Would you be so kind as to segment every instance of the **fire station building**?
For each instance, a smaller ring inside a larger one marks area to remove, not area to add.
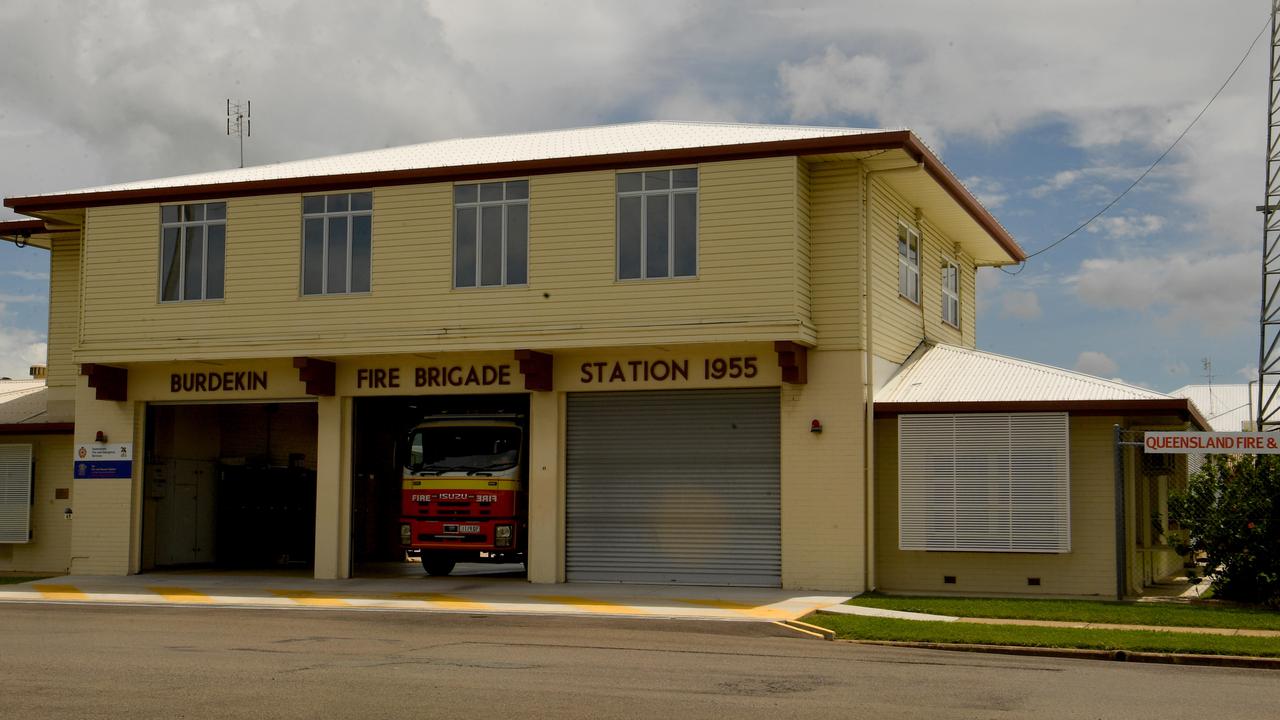
[[[310,568],[319,579],[358,576],[368,565],[400,559],[401,442],[418,419],[439,414],[508,413],[526,422],[527,570],[531,582],[597,581],[772,586],[800,589],[1110,594],[1122,577],[1136,590],[1176,560],[1146,518],[1174,470],[1147,478],[1133,465],[1117,480],[1110,441],[1113,425],[1182,428],[1199,421],[1189,401],[975,350],[975,273],[1024,259],[1020,246],[910,131],[648,122],[562,131],[457,140],[5,200],[29,219],[0,224],[0,236],[51,252],[48,375],[34,412],[0,414],[0,468],[18,495],[0,493],[0,569],[126,575],[186,566]],[[1126,500],[1124,542],[1116,544],[1117,494]]]

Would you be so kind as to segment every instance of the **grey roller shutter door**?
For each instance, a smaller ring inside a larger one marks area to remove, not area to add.
[[[569,581],[601,581],[778,587],[780,583],[780,471],[779,390],[770,388],[743,390],[705,390],[572,394],[568,395],[566,531],[566,574]]]

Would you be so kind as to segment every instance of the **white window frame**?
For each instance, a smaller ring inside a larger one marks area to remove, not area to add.
[[[372,216],[372,191],[350,191],[338,193],[326,193],[303,196],[303,209],[306,199],[315,197],[348,196],[347,210],[328,211],[326,198],[326,210],[319,212],[302,212],[302,230],[300,260],[299,294],[304,297],[359,295],[366,295],[372,293],[373,239]],[[329,291],[328,286],[329,242],[330,219],[346,217],[346,291]],[[352,291],[352,256],[354,217],[370,217],[370,250],[368,290]],[[321,219],[323,229],[321,241],[322,248],[321,259],[321,290],[317,292],[306,292],[306,223],[307,219]],[[351,197],[357,195],[370,195],[370,208],[366,210],[351,210]]]
[[[28,543],[31,539],[30,515],[33,502],[34,448],[32,444],[0,444],[0,543]]]
[[[942,272],[941,283],[941,307],[942,319],[944,323],[959,330],[960,324],[960,299],[959,295],[960,279],[960,269],[958,264],[950,259],[944,259],[941,268]]]
[[[677,167],[618,172],[615,181],[616,192],[615,209],[616,218],[615,237],[615,279],[621,282],[697,278],[700,268],[700,241],[698,230],[700,211],[698,204],[701,177],[698,167]],[[667,275],[650,275],[648,267],[647,209],[648,199],[656,196],[666,196],[668,200],[667,221]],[[693,223],[694,267],[690,274],[675,275],[675,195],[693,195],[695,199]],[[628,197],[640,197],[641,203],[639,216],[640,249],[639,253],[640,273],[638,277],[622,278],[622,223],[621,200]],[[644,175],[655,172],[668,172],[668,188],[649,190],[643,189]],[[690,188],[673,188],[674,178],[672,172],[676,170],[694,170],[696,183]],[[642,190],[622,191],[619,186],[623,175],[637,175],[641,177]]]
[[[920,274],[922,247],[921,236],[919,230],[900,220],[898,224],[898,239],[899,295],[915,304],[920,304]],[[914,263],[910,255],[913,243],[915,252]]]
[[[898,501],[899,549],[917,551],[1033,553],[1060,554],[1071,552],[1070,443],[1068,414],[1064,413],[900,414],[898,421]]]
[[[453,269],[451,281],[455,289],[470,289],[494,287],[523,287],[529,285],[529,228],[530,220],[529,185],[528,180],[511,180],[477,183],[461,183],[454,186],[454,196]],[[501,234],[501,282],[494,284],[483,284],[481,264],[481,240],[483,236],[483,211],[485,207],[502,207]],[[516,283],[508,282],[508,234],[509,228],[508,209],[513,206],[524,206],[526,222],[525,229],[525,281]],[[474,283],[470,285],[458,285],[458,261],[459,257],[457,211],[464,208],[474,208],[476,212],[474,247],[475,261]],[[503,200],[480,200],[480,186],[497,184],[503,186]],[[476,188],[476,202],[459,202],[456,198],[457,188],[471,186]],[[513,183],[526,183],[525,198],[506,199],[508,185]]]
[[[225,299],[226,269],[226,201],[213,202],[189,203],[162,206],[160,212],[161,222],[159,264],[157,295],[159,303],[168,304],[186,302],[219,301]],[[188,229],[202,227],[202,267],[200,297],[185,297],[186,289],[186,269],[187,261],[186,242]],[[208,239],[210,226],[223,226],[223,285],[222,294],[217,297],[208,297],[209,244]],[[166,278],[164,263],[164,240],[165,230],[178,229],[175,252],[178,262],[177,298],[168,299],[164,298],[164,286]],[[184,220],[185,207],[202,206],[201,220]],[[208,220],[209,206],[223,206],[222,219]],[[168,208],[176,208],[179,214],[178,221],[164,222],[164,211]]]

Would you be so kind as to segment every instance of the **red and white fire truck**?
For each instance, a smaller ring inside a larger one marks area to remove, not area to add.
[[[526,449],[524,416],[516,414],[491,414],[483,415],[435,415],[424,418],[407,434],[402,481],[401,543],[406,549],[420,551],[423,568],[430,575],[448,575],[458,562],[524,562],[527,543],[527,517],[528,497],[525,482]]]

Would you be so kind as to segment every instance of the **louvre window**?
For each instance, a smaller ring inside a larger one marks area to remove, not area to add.
[[[1068,416],[1064,413],[1009,414],[904,415],[899,417],[899,548],[904,550],[1062,553],[1070,552],[1069,446]]]
[[[27,543],[30,539],[30,512],[32,501],[32,444],[0,444],[0,543]]]

